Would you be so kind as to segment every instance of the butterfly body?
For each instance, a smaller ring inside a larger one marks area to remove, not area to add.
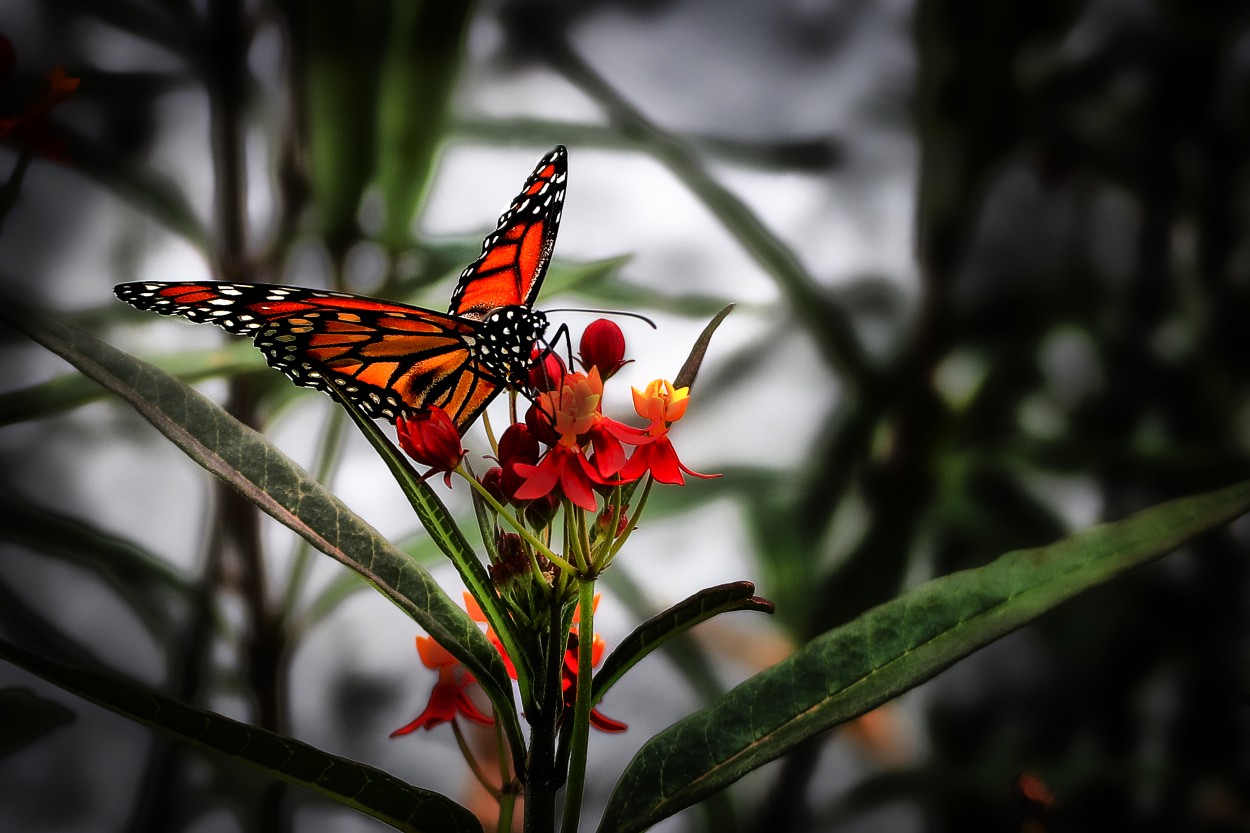
[[[326,391],[334,384],[368,415],[392,420],[432,406],[444,409],[462,432],[503,388],[524,389],[535,345],[540,344],[548,323],[542,312],[532,308],[550,259],[562,208],[566,170],[565,149],[559,146],[543,158],[483,246],[482,254],[461,273],[448,313],[344,293],[266,284],[136,282],[115,287],[118,298],[137,308],[218,326],[233,334],[251,336],[270,364],[299,385]]]

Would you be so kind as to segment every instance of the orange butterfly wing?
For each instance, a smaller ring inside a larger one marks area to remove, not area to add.
[[[462,272],[448,311],[455,315],[480,319],[496,308],[510,306],[532,306],[550,261],[561,217],[567,177],[567,153],[564,146],[558,146],[542,158],[509,208],[499,219],[496,230],[485,239],[481,255]]]
[[[430,310],[345,294],[282,286],[205,283],[128,283],[114,288],[120,299],[140,309],[184,317],[197,323],[213,323],[234,334],[251,336],[270,364],[299,385],[325,391],[333,383],[368,415],[393,421],[401,414],[432,406],[443,408],[461,430],[470,425],[499,390],[499,386],[474,363],[470,345],[476,334],[477,322]]]

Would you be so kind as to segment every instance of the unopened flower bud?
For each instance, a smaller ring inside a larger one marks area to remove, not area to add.
[[[624,365],[625,342],[623,334],[618,325],[608,319],[597,319],[587,326],[581,337],[579,359],[584,368],[588,371],[592,368],[598,368],[601,378],[606,380]]]

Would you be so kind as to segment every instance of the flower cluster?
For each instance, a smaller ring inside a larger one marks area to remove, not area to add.
[[[538,361],[530,378],[534,397],[524,422],[511,426],[500,444],[499,461],[507,498],[515,502],[535,501],[554,495],[590,512],[597,509],[595,490],[633,483],[650,474],[657,482],[682,485],[683,473],[699,477],[711,477],[693,471],[680,462],[668,436],[669,428],[685,414],[689,388],[675,388],[668,380],[655,380],[643,390],[633,389],[634,410],[649,423],[641,428],[607,417],[602,410],[604,385],[624,364],[625,341],[618,326],[601,318],[587,328],[580,341],[581,371],[569,371],[555,354],[549,352]],[[632,454],[626,455],[626,446],[633,446]],[[538,443],[546,448],[539,454]]]
[[[534,349],[524,397],[530,403],[522,415],[512,400],[512,423],[492,442],[491,467],[475,476],[455,424],[444,412],[434,407],[398,421],[399,444],[407,454],[429,470],[424,477],[441,474],[449,487],[454,473],[473,485],[479,524],[489,555],[489,600],[466,595],[466,607],[472,619],[487,626],[485,635],[499,652],[509,676],[519,684],[523,706],[560,724],[576,714],[602,732],[622,732],[627,726],[578,701],[579,696],[590,696],[589,680],[578,678],[602,661],[604,642],[593,629],[595,579],[609,566],[634,528],[654,483],[682,485],[685,476],[714,477],[690,470],[679,458],[668,434],[690,405],[689,389],[661,378],[633,392],[632,401],[638,420],[620,421],[604,413],[604,386],[625,364],[625,340],[617,324],[598,319],[582,333],[575,366],[550,349]],[[417,641],[423,662],[440,674],[428,705],[400,734],[463,718],[481,723],[486,717],[464,691],[475,679],[441,650]],[[535,677],[554,680],[558,674],[561,686],[551,702],[537,709]],[[508,628],[508,649],[494,630]],[[526,651],[523,657],[509,656],[509,651]]]
[[[471,480],[490,505],[486,511],[514,532],[482,530],[492,548],[491,573],[505,596],[516,583],[525,584],[529,575],[550,577],[551,568],[590,578],[606,568],[619,544],[632,530],[631,509],[634,516],[645,500],[651,482],[682,485],[686,474],[702,478],[717,476],[697,473],[681,462],[669,436],[670,428],[686,414],[690,389],[660,378],[632,392],[634,409],[645,425],[622,422],[603,413],[604,386],[625,364],[625,340],[618,325],[600,318],[587,327],[579,342],[578,368],[573,370],[552,350],[535,348],[525,394],[530,404],[523,417],[507,427],[493,447],[495,465],[473,479],[456,425],[440,408],[430,408],[398,420],[399,445],[417,462],[429,468],[426,477],[442,473],[449,488],[454,471]],[[594,522],[580,521],[566,527],[566,540],[574,529],[586,529],[583,546],[578,558],[558,557],[531,535],[542,534],[549,540],[553,524],[561,509],[594,513]],[[640,499],[633,500],[637,485],[646,484]]]

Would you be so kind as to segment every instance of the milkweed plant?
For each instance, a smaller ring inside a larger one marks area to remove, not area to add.
[[[308,789],[404,831],[495,831],[576,832],[584,820],[590,736],[630,731],[608,695],[625,673],[672,638],[723,612],[773,610],[749,580],[707,588],[639,623],[618,645],[608,647],[595,629],[599,579],[627,554],[630,538],[657,492],[718,475],[693,471],[679,455],[682,419],[699,401],[693,387],[710,342],[728,307],[707,325],[677,373],[631,390],[633,413],[608,413],[603,393],[626,361],[625,339],[614,322],[597,319],[580,334],[577,354],[540,345],[520,363],[527,378],[508,378],[509,420],[497,433],[485,419],[487,445],[468,448],[455,419],[433,405],[398,413],[395,441],[376,424],[350,384],[322,386],[340,402],[386,464],[433,542],[453,564],[466,590],[458,603],[424,570],[258,433],[179,379],[80,330],[6,299],[1,318],[131,405],[188,456],[315,547],[363,576],[416,624],[414,670],[429,688],[427,703],[391,733],[392,743],[417,745],[432,732],[449,732],[495,808],[476,815],[452,799],[362,763],[329,753],[268,727],[233,720],[105,670],[0,638],[0,659],[169,736]],[[603,833],[634,833],[704,801],[752,771],[833,728],[867,713],[1085,590],[1171,552],[1198,535],[1228,523],[1250,509],[1250,480],[1214,491],[1177,499],[1042,547],[1009,552],[983,566],[933,578],[825,633],[643,742],[609,794],[597,827]],[[491,270],[510,258],[525,269],[534,292],[550,253],[563,185],[563,148],[543,160],[476,265]],[[134,297],[207,319],[230,316],[250,284],[202,285],[134,285]],[[8,751],[64,722],[65,710],[7,689],[0,696]],[[45,110],[73,91],[73,81],[57,73],[44,104],[6,125],[12,135],[41,138]],[[277,288],[252,311],[299,302],[366,303],[341,294]],[[470,536],[439,496],[447,487],[471,496],[476,533]],[[1021,794],[1043,809],[1058,801],[1041,776],[1031,773],[1017,781]],[[303,320],[267,342],[271,364],[314,325]],[[466,722],[491,728],[496,754],[480,759],[463,731]],[[509,329],[460,331],[465,323],[430,314],[466,345],[486,331],[511,336]],[[415,309],[381,303],[400,333],[421,326],[404,317]],[[350,311],[332,319],[339,331],[351,330]],[[176,307],[189,293],[204,306]],[[245,332],[252,318],[238,317],[230,325]]]
[[[454,733],[468,769],[498,804],[497,829],[510,830],[518,797],[523,796],[527,829],[551,829],[558,790],[562,795],[563,830],[577,830],[585,779],[589,732],[625,732],[628,727],[597,708],[612,685],[653,646],[712,615],[737,608],[771,612],[772,604],[757,596],[749,582],[709,589],[667,619],[654,621],[595,674],[604,658],[605,644],[592,625],[599,600],[595,584],[627,544],[655,486],[683,486],[686,477],[716,477],[691,470],[680,459],[669,435],[691,404],[690,391],[706,341],[700,345],[675,382],[660,378],[633,392],[634,420],[619,420],[603,412],[604,387],[625,363],[625,338],[616,323],[600,318],[585,328],[573,368],[555,352],[536,347],[528,382],[529,402],[511,395],[509,424],[497,438],[488,423],[489,453],[480,456],[465,448],[454,422],[436,406],[397,419],[398,442],[410,459],[425,469],[418,482],[440,474],[448,488],[455,481],[471,488],[486,559],[455,564],[466,581],[465,610],[494,647],[516,689],[517,705],[497,696],[484,708],[472,696],[480,680],[434,636],[415,637],[420,663],[436,677],[426,706],[412,721],[392,732],[392,738],[446,726]],[[498,772],[489,772],[476,758],[461,729],[461,721],[496,727]],[[521,721],[529,725],[528,739],[514,731]],[[444,535],[437,523],[426,525],[434,536]]]

